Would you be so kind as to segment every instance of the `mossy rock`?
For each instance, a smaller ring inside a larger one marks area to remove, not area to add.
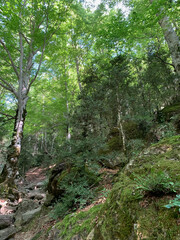
[[[117,136],[115,136],[109,139],[107,143],[107,145],[108,147],[106,152],[109,153],[109,152],[121,150],[123,146],[123,144],[122,140],[119,135]]]
[[[80,239],[86,240],[88,236],[96,224],[97,219],[96,218],[102,206],[101,204],[94,206],[88,210],[79,212],[80,213],[75,213],[67,215],[63,220],[55,225],[55,227],[59,232],[59,239],[63,240]]]
[[[129,120],[127,122],[126,120],[123,124],[123,126],[125,133],[127,139],[133,139],[142,138],[142,134],[139,127],[139,123],[138,125],[135,121]]]
[[[158,111],[157,116],[158,123],[159,122],[170,121],[173,116],[180,114],[180,102],[176,103],[175,103],[171,105],[164,107],[162,110]]]
[[[152,240],[156,239],[163,240],[165,239],[170,240],[178,240],[180,236],[180,230],[178,224],[178,220],[180,216],[177,208],[166,209],[164,205],[168,204],[169,200],[174,198],[174,195],[168,194],[157,196],[148,196],[139,188],[135,179],[135,176],[147,176],[153,171],[156,175],[160,171],[167,173],[170,177],[172,182],[176,183],[180,181],[180,135],[169,138],[167,138],[158,143],[153,145],[145,151],[138,157],[132,160],[120,174],[118,178],[118,181],[114,186],[106,202],[98,215],[98,220],[94,230],[93,240],[128,240],[145,239]]]
[[[104,149],[104,153],[108,153],[112,151],[115,151],[122,150],[123,146],[123,144],[121,132],[117,127],[115,127],[111,129],[108,137],[107,145],[107,149]],[[127,141],[133,139],[144,138],[144,131],[142,131],[141,126],[137,123],[136,122],[131,120],[128,120],[123,123],[123,128],[126,138]]]
[[[127,164],[128,160],[126,156],[123,152],[115,151],[114,151],[110,153],[105,155],[106,156],[101,157],[101,160],[99,161],[103,167],[109,168],[112,169],[118,169],[122,168]]]

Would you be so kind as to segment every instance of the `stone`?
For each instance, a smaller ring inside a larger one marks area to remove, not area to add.
[[[115,169],[120,167],[124,167],[124,166],[127,162],[128,161],[127,158],[124,153],[117,152],[117,153],[107,155],[105,158],[101,159],[101,161],[102,165],[108,168]]]
[[[41,207],[39,207],[39,208],[28,211],[23,214],[16,216],[15,223],[16,226],[18,227],[28,223],[39,213],[40,213],[41,209]]]
[[[39,207],[38,203],[37,203],[30,199],[25,199],[20,203],[19,203],[17,211],[17,213],[20,212],[20,213],[24,213],[31,210],[35,209]]]
[[[9,215],[11,214],[7,215],[0,215],[0,230],[8,227],[11,225],[12,225],[13,221],[13,215]]]
[[[83,240],[83,238],[78,234],[74,236],[73,235],[72,240]]]
[[[13,226],[11,226],[11,227],[3,229],[4,230],[0,230],[0,240],[6,240],[11,238],[12,240],[13,238],[12,239],[13,236],[16,232],[17,231],[15,227]]]
[[[86,240],[93,240],[94,236],[94,229],[92,229],[92,230],[89,234]]]
[[[42,182],[38,182],[36,185],[37,188],[44,188],[44,181]]]
[[[25,224],[30,222],[30,220],[32,220],[39,212],[40,214],[41,208],[41,207],[38,208],[27,212],[22,215],[22,224]]]
[[[38,212],[39,212],[39,204],[36,202],[30,199],[26,199],[22,201],[18,206],[18,208],[15,214],[15,225],[17,226],[21,226],[19,225],[23,224],[31,218],[32,220],[31,216],[34,215]],[[33,210],[35,210],[38,209],[38,211],[37,212]]]
[[[55,226],[53,226],[50,231],[48,236],[47,240],[61,240],[61,237],[59,236],[60,232]]]
[[[47,207],[51,205],[54,200],[54,196],[51,194],[47,194],[46,197],[46,201],[45,199],[44,205]]]
[[[36,191],[34,191],[30,193],[29,192],[28,196],[30,199],[34,199],[41,200],[45,198],[45,194],[40,193]]]
[[[9,194],[8,197],[8,199],[12,202],[16,201],[15,200],[15,196],[13,194]]]

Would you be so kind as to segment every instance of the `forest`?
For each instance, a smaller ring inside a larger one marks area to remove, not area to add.
[[[18,0],[1,0],[0,5],[0,240],[140,240],[178,240],[180,236],[180,77],[180,0]]]

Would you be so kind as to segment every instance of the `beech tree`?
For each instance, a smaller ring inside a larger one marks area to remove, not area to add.
[[[154,0],[150,0],[150,3],[156,7],[157,6],[156,10],[157,8],[156,16],[160,18],[159,19],[158,21],[161,28],[163,32],[164,36],[165,39],[168,45],[169,50],[172,58],[172,62],[177,73],[180,77],[180,39],[177,33],[177,26],[178,26],[175,21],[173,22],[171,22],[170,18],[166,13],[166,9],[164,9],[163,5],[160,5],[161,3],[161,1]],[[168,7],[172,8],[176,8],[178,3],[172,1],[166,2],[167,3],[162,2],[163,3],[167,5],[169,4],[170,6]]]
[[[179,77],[180,75],[180,48],[179,25],[179,11],[180,9],[178,0],[120,0],[123,2],[129,7],[130,13],[128,18],[129,22],[129,33],[130,33],[129,37],[135,44],[135,40],[141,44],[146,38],[146,43],[151,41],[155,42],[157,40],[162,42],[162,37],[166,41],[172,60],[172,64]]]
[[[7,160],[2,173],[2,180],[7,182],[9,186],[14,184],[14,180],[18,173],[17,164],[21,149],[24,125],[27,112],[26,113],[26,108],[28,100],[28,94],[34,81],[36,80],[42,66],[44,52],[46,47],[53,35],[60,27],[61,22],[65,21],[65,17],[68,10],[68,1],[40,0],[34,0],[30,1],[26,0],[12,0],[6,1],[2,0],[0,4],[0,60],[1,64],[0,77],[0,86],[12,94],[12,98],[15,97],[17,105],[12,140],[8,150]]]

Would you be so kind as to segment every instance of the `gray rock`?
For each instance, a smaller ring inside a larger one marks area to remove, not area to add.
[[[40,213],[41,209],[41,207],[39,207],[39,208],[28,211],[23,214],[21,214],[17,215],[15,221],[15,225],[18,227],[28,223],[39,213]]]
[[[36,191],[34,191],[30,193],[29,192],[28,196],[30,199],[34,199],[41,200],[45,198],[45,194],[40,193]]]
[[[39,204],[34,201],[30,199],[25,199],[20,203],[19,203],[17,211],[17,214],[20,213],[22,214],[28,211],[35,209],[39,207]]]
[[[115,169],[118,167],[124,167],[124,166],[127,162],[128,161],[127,158],[124,153],[114,152],[101,159],[102,164],[106,167],[108,168]]]
[[[61,237],[59,236],[60,232],[55,226],[53,226],[50,231],[48,236],[47,240],[61,240]]]
[[[2,230],[0,230],[0,240],[6,240],[12,238],[13,236],[16,232],[16,228],[13,226],[10,227]]]
[[[44,188],[45,182],[44,184],[44,180],[43,182],[38,182],[36,185],[37,188]]]
[[[23,224],[28,223],[29,223],[31,219],[33,219],[39,212],[40,214],[41,208],[40,206],[39,208],[29,211],[23,214],[22,217]]]
[[[86,240],[93,240],[94,236],[94,229],[92,229],[92,230],[89,234]]]
[[[0,215],[0,230],[8,227],[11,225],[12,225],[13,221],[13,215],[9,215],[11,214],[7,215]]]
[[[35,215],[36,211],[35,210],[39,208],[39,204],[36,202],[30,199],[26,199],[22,201],[18,206],[18,208],[15,214],[15,225],[19,227],[20,226],[23,224],[30,218],[33,219],[30,216]],[[29,215],[29,217],[27,216],[26,215],[26,214]]]
[[[83,240],[83,239],[79,234],[74,236],[73,235],[72,240]]]

